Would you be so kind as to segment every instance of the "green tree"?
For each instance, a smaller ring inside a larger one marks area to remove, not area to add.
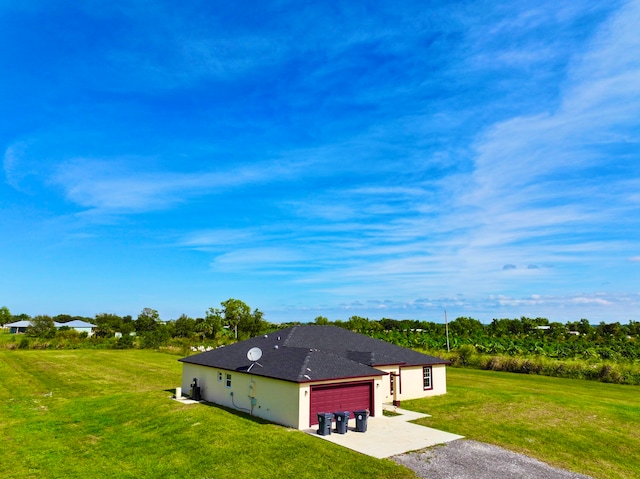
[[[474,318],[466,317],[459,317],[449,323],[449,332],[452,337],[463,338],[474,338],[480,336],[484,333],[484,327],[482,323]]]
[[[356,315],[349,317],[346,325],[347,329],[357,332],[363,332],[369,330],[369,322],[368,318],[361,317]]]
[[[380,322],[375,320],[373,321],[369,321],[368,324],[368,329],[371,333],[381,331],[383,330],[382,326]]]
[[[224,325],[233,330],[236,338],[250,336],[255,336],[263,332],[267,328],[267,324],[263,317],[263,313],[256,308],[252,313],[249,306],[241,300],[231,298],[226,301],[222,302],[222,314],[224,318]]]
[[[170,337],[170,327],[164,324],[160,323],[156,323],[156,327],[154,329],[145,331],[140,334],[140,343],[143,348],[157,348],[163,345],[167,342]]]
[[[251,313],[250,307],[247,304],[240,300],[231,298],[220,303],[223,307],[224,322],[226,326],[233,330],[237,340],[241,322],[246,322]]]
[[[564,324],[557,322],[553,322],[549,324],[550,328],[547,333],[548,336],[556,340],[559,340],[563,339],[567,332],[566,326]]]
[[[97,327],[95,333],[94,333],[96,337],[106,337],[113,336],[117,332],[122,332],[123,318],[117,315],[108,313],[101,313],[96,315],[93,321]]]
[[[596,328],[599,334],[602,338],[619,337],[624,335],[624,330],[619,322],[607,323],[601,322]]]
[[[0,307],[0,326],[3,326],[8,323],[12,322],[12,318],[13,318],[8,307],[4,306]]]
[[[150,308],[144,308],[138,317],[135,323],[135,329],[137,333],[143,333],[155,330],[160,322],[159,312]]]
[[[393,319],[387,318],[383,318],[379,321],[384,330],[388,331],[401,329],[400,328],[400,326],[399,321]]]
[[[322,316],[318,316],[314,319],[314,323],[317,325],[328,325],[329,323],[329,319],[326,317]]]
[[[175,322],[175,333],[174,333],[176,337],[190,337],[195,331],[195,327],[196,323],[195,320],[183,314]]]
[[[56,330],[53,319],[49,316],[44,315],[40,315],[31,319],[31,325],[27,329],[27,333],[29,336],[41,338],[51,338],[55,336]]]
[[[627,326],[626,325],[627,334],[631,336],[633,336],[640,337],[640,322],[636,321],[630,320]]]
[[[135,322],[132,317],[131,315],[126,315],[122,317],[122,323],[120,332],[124,335],[128,335],[133,332],[135,331]]]
[[[511,320],[507,319],[498,319],[494,318],[491,323],[487,327],[487,332],[491,335],[495,337],[506,337],[510,335],[510,324]]]
[[[210,308],[205,314],[204,322],[206,325],[206,331],[208,335],[212,338],[216,338],[224,328],[224,324],[223,311],[217,308]]]
[[[254,337],[258,335],[263,333],[267,327],[267,322],[263,319],[264,313],[260,311],[256,308],[253,312],[249,317],[247,322],[241,326],[241,332],[245,335],[250,337]]]

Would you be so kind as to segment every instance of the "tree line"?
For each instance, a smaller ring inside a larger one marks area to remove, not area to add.
[[[602,322],[594,326],[586,319],[564,323],[550,321],[546,318],[509,318],[493,319],[488,325],[469,317],[459,317],[447,324],[413,320],[397,320],[386,318],[374,321],[358,316],[352,316],[346,321],[331,321],[321,316],[315,319],[315,324],[333,324],[405,347],[435,352],[444,352],[448,350],[457,350],[463,346],[471,346],[475,353],[488,355],[527,356],[540,356],[563,359],[640,360],[640,321],[630,321],[626,324]]]
[[[381,339],[401,346],[435,352],[459,349],[463,345],[471,346],[476,354],[542,356],[559,359],[640,360],[640,322],[636,321],[592,324],[586,319],[564,323],[550,321],[546,318],[509,318],[493,319],[488,325],[470,317],[459,317],[447,324],[426,321],[383,318],[377,321],[354,315],[345,320],[331,320],[321,315],[312,322],[317,325],[333,325]],[[259,309],[252,309],[243,301],[231,298],[220,303],[220,307],[210,307],[202,317],[192,318],[184,314],[174,320],[162,321],[157,310],[145,307],[136,318],[108,313],[101,313],[92,318],[62,314],[53,317],[45,316],[12,315],[7,307],[0,308],[0,323],[5,324],[13,321],[28,320],[32,325],[27,331],[28,336],[44,339],[59,337],[71,337],[78,332],[54,327],[54,322],[63,323],[78,319],[97,325],[93,334],[95,339],[119,337],[116,345],[123,347],[159,347],[174,339],[205,342],[219,340],[231,342],[259,335],[285,327],[302,324],[298,322],[279,324],[268,323]]]
[[[29,321],[30,325],[26,331],[26,336],[44,340],[58,338],[86,338],[88,333],[79,333],[71,328],[63,326],[56,329],[54,322],[65,323],[75,320],[85,321],[96,326],[93,332],[93,339],[117,337],[116,347],[133,347],[134,343],[140,347],[150,348],[160,346],[175,338],[188,338],[192,340],[206,341],[224,337],[230,340],[239,340],[258,335],[269,329],[269,325],[263,318],[263,311],[252,309],[241,300],[231,298],[220,303],[220,307],[210,307],[201,318],[192,318],[184,314],[175,320],[163,321],[156,309],[144,308],[135,319],[131,315],[121,316],[110,313],[96,314],[94,318],[62,314],[54,316],[40,315],[34,317],[24,314],[12,315],[6,306],[0,308],[0,325],[23,320]]]
[[[418,350],[449,360],[453,366],[457,366],[632,384],[640,384],[640,322],[636,321],[592,324],[586,319],[564,323],[552,322],[545,318],[499,318],[485,324],[474,318],[460,316],[447,324],[426,321],[385,319],[373,320],[359,316],[331,321],[325,316],[317,316],[312,324],[337,326],[401,346]],[[209,308],[202,317],[194,318],[184,315],[174,320],[162,321],[157,310],[145,307],[136,317],[102,313],[92,318],[66,315],[44,316],[12,315],[7,307],[0,308],[0,323],[27,320],[31,322],[26,334],[5,339],[6,347],[43,349],[56,348],[161,348],[184,356],[207,347],[215,347],[303,323],[295,322],[276,324],[268,323],[260,310],[251,308],[241,300],[231,298],[217,306]],[[97,325],[91,337],[67,327],[55,327],[53,322],[64,323],[77,319]]]

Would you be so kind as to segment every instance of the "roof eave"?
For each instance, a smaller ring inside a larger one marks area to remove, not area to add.
[[[335,381],[341,380],[358,379],[363,379],[370,378],[381,377],[389,374],[381,371],[380,374],[362,375],[352,376],[334,377],[307,379],[296,381],[300,384],[304,384],[320,382]]]

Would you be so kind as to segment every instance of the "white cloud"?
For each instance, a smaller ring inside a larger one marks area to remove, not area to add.
[[[235,248],[231,251],[217,256],[213,264],[216,269],[223,268],[227,265],[231,265],[233,270],[237,272],[240,267],[246,268],[252,271],[257,271],[269,266],[273,267],[278,266],[280,270],[291,266],[304,267],[304,262],[309,259],[307,255],[292,247],[255,247],[253,248]]]
[[[613,175],[612,165],[632,167],[637,159],[634,154],[612,157],[612,151],[622,151],[637,143],[636,135],[631,134],[640,125],[640,59],[636,53],[640,47],[636,25],[640,20],[640,2],[633,2],[614,15],[599,34],[588,44],[588,50],[575,56],[557,110],[512,118],[496,124],[478,138],[476,161],[471,183],[461,183],[456,191],[465,191],[452,214],[452,223],[461,223],[466,219],[468,246],[459,251],[460,259],[477,268],[493,255],[512,258],[515,264],[576,263],[578,251],[600,254],[622,244],[617,238],[595,242],[590,234],[615,221],[617,227],[638,215],[637,206],[630,199],[635,193],[625,174]]]
[[[23,160],[26,151],[29,147],[29,141],[18,141],[9,146],[5,151],[3,162],[3,168],[7,184],[17,190],[22,190],[22,185],[21,184],[25,177],[35,174],[33,166],[26,164]]]
[[[571,299],[571,302],[575,303],[584,304],[589,304],[608,305],[612,304],[611,301],[602,298],[584,297],[576,297]]]
[[[125,158],[101,159],[79,158],[60,163],[50,181],[63,190],[67,199],[88,210],[94,215],[138,213],[173,207],[196,197],[207,195],[215,195],[248,185],[263,184],[270,181],[297,174],[299,170],[298,166],[273,162],[226,168],[222,168],[217,171],[181,172],[164,171],[155,166],[153,161],[148,161],[153,165],[146,170],[147,159],[129,157]]]

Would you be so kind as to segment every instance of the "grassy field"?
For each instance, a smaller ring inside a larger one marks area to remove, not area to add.
[[[488,371],[448,368],[448,394],[444,396],[403,402],[403,407],[433,415],[418,422],[424,425],[463,435],[470,439],[491,443],[537,458],[551,464],[602,479],[638,479],[640,475],[640,387],[599,383],[587,381]]]
[[[301,432],[266,423],[221,408],[180,404],[168,399],[174,387],[180,384],[181,366],[175,356],[147,350],[112,351],[108,350],[0,350],[0,478],[146,477],[234,478],[307,477],[334,476],[350,478],[412,478],[414,474],[389,460],[377,460],[309,436]],[[449,368],[449,394],[440,397],[403,402],[403,407],[426,412],[434,416],[420,421],[426,425],[509,448],[563,467],[604,479],[640,477],[640,389],[634,387],[536,376]]]
[[[51,351],[0,351],[0,458],[0,478],[241,478],[245,477],[266,478],[276,477],[317,478],[331,472],[332,476],[354,478],[416,478],[413,473],[390,461],[371,458],[293,430],[265,423],[212,406],[180,404],[169,399],[172,388],[180,384],[181,368],[176,356],[145,350],[109,351],[97,350]]]

